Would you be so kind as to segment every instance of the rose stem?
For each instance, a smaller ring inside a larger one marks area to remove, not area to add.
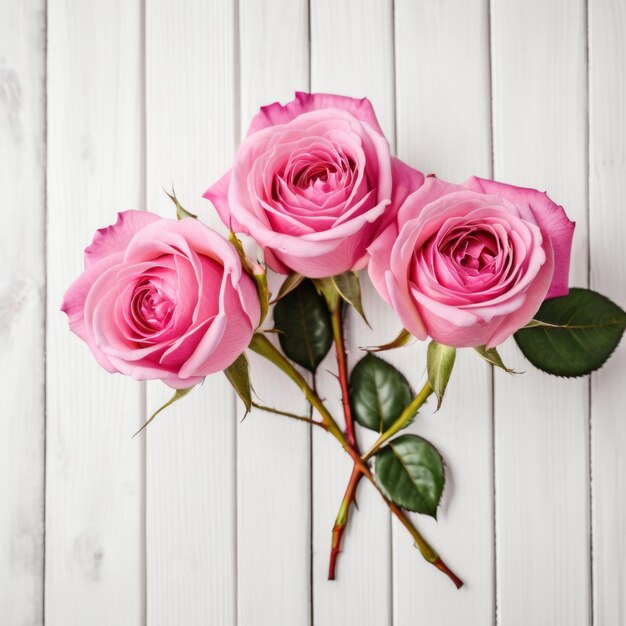
[[[329,565],[329,580],[335,580],[336,563],[341,549],[341,542],[348,520],[350,507],[355,498],[358,485],[362,474],[359,467],[355,464],[335,521],[332,532],[331,551]],[[365,462],[374,455],[384,443],[405,426],[418,410],[426,401],[432,392],[430,385],[426,383],[420,392],[407,407],[387,431],[383,432],[374,444],[361,458]]]
[[[349,397],[348,372],[348,367],[343,330],[343,301],[339,300],[336,306],[331,311],[331,319],[338,370],[338,379],[340,384],[347,440],[352,447],[358,451]],[[343,499],[332,530],[331,549],[329,563],[328,580],[335,580],[336,563],[341,549],[342,537],[347,524],[350,508],[356,496],[357,487],[362,473],[354,466],[346,494]]]
[[[342,403],[345,421],[346,437],[350,445],[358,451],[349,397],[348,368],[347,357],[343,332],[343,301],[340,300],[331,312],[331,317],[333,336],[335,347],[338,370],[338,377],[340,385],[342,397]]]
[[[435,551],[418,532],[402,509],[386,498],[376,483],[369,469],[356,450],[349,445],[340,428],[319,397],[291,364],[263,334],[257,332],[252,339],[249,348],[270,361],[285,373],[301,390],[309,402],[318,412],[322,420],[319,424],[337,439],[340,444],[350,456],[359,470],[374,486],[390,509],[412,536],[418,549],[425,559],[447,575],[459,589],[462,585],[462,581],[448,568]]]

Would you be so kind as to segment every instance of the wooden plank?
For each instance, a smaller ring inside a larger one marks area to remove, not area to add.
[[[448,624],[491,624],[494,620],[492,427],[491,414],[491,371],[471,350],[461,350],[458,356],[450,386],[440,411],[433,415],[432,401],[411,426],[411,430],[429,439],[443,453],[447,466],[447,482],[438,522],[417,515],[413,519],[447,563],[465,581],[465,587],[456,592],[448,579],[422,561],[403,528],[394,523],[394,626],[412,625],[418,615],[425,623]],[[489,176],[491,171],[488,3],[484,0],[461,3],[452,0],[436,3],[397,0],[395,17],[396,39],[398,155],[413,166],[451,181],[462,182],[473,174]],[[403,356],[405,370],[416,387],[425,367],[425,344]]]
[[[386,624],[390,622],[391,604],[390,517],[377,492],[364,482],[358,492],[358,511],[353,509],[343,542],[344,551],[340,557],[335,581],[327,581],[328,563],[332,527],[352,468],[348,458],[326,433],[314,431],[313,440],[313,582],[314,623],[326,626],[337,624]],[[383,130],[392,142],[394,137],[393,33],[392,4],[390,0],[347,1],[339,3],[328,0],[311,0],[311,89],[315,92],[328,92],[357,97],[368,97],[372,102]],[[346,326],[349,352],[349,363],[354,364],[363,354],[357,347],[371,344],[388,330],[397,326],[391,314],[379,306],[378,296],[366,285],[364,306],[376,331],[372,333],[350,312]],[[340,393],[336,379],[327,372],[337,372],[334,351],[319,368],[319,389],[334,414],[341,417]]]
[[[158,419],[147,431],[147,614],[150,625],[173,624],[235,624],[236,614],[236,423],[234,395],[223,374],[208,376],[204,384]],[[215,226],[219,223],[201,194],[228,167],[235,145],[236,113],[234,5],[230,2],[178,2],[174,0],[148,0],[146,7],[147,208],[173,217],[173,206],[161,188],[174,185],[184,206],[199,214],[205,223]],[[172,394],[160,383],[148,384],[148,408],[155,409]]]
[[[496,501],[498,620],[503,624],[543,624],[574,626],[588,624],[590,615],[588,475],[588,380],[562,380],[534,371],[511,342],[502,353],[508,365],[526,374],[514,377],[498,377],[495,387]],[[572,256],[571,284],[584,286],[587,282],[586,129],[586,24],[584,0],[570,1],[511,0],[492,4],[492,31],[495,179],[549,191],[551,197],[563,205],[577,226]]]
[[[310,623],[310,430],[306,425],[255,410],[239,426],[237,436],[238,480],[238,626],[271,626]],[[308,3],[304,0],[273,0],[260,3],[255,0],[240,0],[239,19],[241,110],[241,137],[245,136],[250,120],[260,106],[279,100],[284,103],[292,99],[295,90],[308,91]],[[306,415],[307,405],[300,392],[262,358],[250,353],[253,384],[263,404]],[[276,292],[282,278],[272,276],[272,290]],[[271,317],[265,325],[271,327]]]
[[[108,374],[99,368],[85,345],[69,333],[65,316],[58,312],[63,293],[82,270],[82,249],[90,242],[95,229],[114,222],[116,211],[141,206],[143,195],[141,82],[141,5],[140,1],[84,2],[77,0],[51,0],[48,4],[48,222],[47,398],[46,585],[45,622],[50,626],[127,624],[131,626],[143,624],[143,592],[142,443],[131,437],[142,419],[142,388],[136,382]]]
[[[623,114],[626,109],[626,49],[623,42],[626,35],[626,14],[623,3],[592,0],[589,5],[589,80],[590,146],[589,159],[591,286],[626,308],[626,253],[623,243],[626,221],[622,208],[626,187],[626,122]],[[623,344],[603,369],[592,377],[591,425],[593,564],[593,624],[615,626],[626,622],[626,506],[623,495],[626,489],[626,461],[623,454],[626,443],[626,424],[623,418],[623,407],[626,401],[626,390],[623,383],[626,369],[626,351]]]
[[[0,375],[3,391],[3,408],[0,420],[0,492],[3,496],[0,511],[0,578],[4,583],[0,588],[0,613],[7,624],[39,625],[43,623],[44,446],[45,432],[44,298],[45,290],[45,129],[45,3],[41,0],[32,0],[23,3],[0,2],[0,114],[0,203],[7,216],[0,234]]]

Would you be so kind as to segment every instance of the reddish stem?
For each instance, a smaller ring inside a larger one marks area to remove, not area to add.
[[[452,581],[455,585],[457,589],[460,589],[464,584],[462,580],[451,570],[448,567],[441,558],[438,558],[433,564],[435,567],[447,575]]]
[[[348,364],[343,331],[343,304],[340,300],[331,312],[333,333],[338,370],[338,379],[340,384],[345,425],[346,438],[350,447],[358,454],[358,448],[354,429],[354,425],[349,398]],[[348,519],[350,508],[355,498],[358,484],[362,475],[361,471],[355,465],[335,522],[332,532],[332,536],[328,580],[334,580],[338,556],[341,551],[341,543]]]
[[[336,577],[336,569],[337,559],[341,550],[341,542],[347,524],[349,511],[351,504],[355,499],[357,487],[362,475],[361,470],[355,465],[349,482],[338,514],[332,532],[331,555],[330,553],[328,580],[334,580]]]
[[[352,415],[349,398],[348,365],[343,332],[343,304],[340,300],[335,308],[331,313],[333,333],[335,344],[338,369],[338,377],[340,385],[342,398],[342,404],[345,421],[345,431],[348,442],[353,448],[358,449],[355,435]]]

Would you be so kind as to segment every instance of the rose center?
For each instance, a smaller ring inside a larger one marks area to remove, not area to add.
[[[470,234],[458,234],[445,238],[439,246],[440,252],[452,261],[461,271],[476,274],[493,271],[499,252],[499,245],[492,233],[482,231]]]
[[[160,331],[167,326],[172,317],[176,303],[163,281],[156,279],[150,279],[139,283],[134,291],[131,303],[131,310],[133,318],[139,329],[148,334]]]

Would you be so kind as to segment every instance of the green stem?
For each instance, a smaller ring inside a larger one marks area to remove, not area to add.
[[[322,423],[317,421],[310,418],[299,415],[286,411],[281,410],[271,407],[260,404],[253,401],[251,405],[259,410],[290,418],[309,423],[310,424],[319,426],[323,427]]]
[[[342,446],[346,447],[347,443],[340,428],[319,397],[303,377],[294,367],[264,335],[260,333],[255,333],[249,346],[249,348],[258,354],[269,360],[288,376],[301,390],[309,402],[318,412],[322,420],[321,424],[334,436],[338,439]]]
[[[413,538],[417,547],[424,558],[446,574],[458,588],[464,583],[445,565],[436,552],[426,541],[415,528],[403,510],[384,496],[377,484],[369,468],[361,458],[357,451],[349,445],[343,433],[332,416],[328,411],[319,397],[291,364],[262,333],[255,333],[249,347],[255,352],[272,362],[292,380],[296,383],[312,406],[317,410],[322,419],[321,425],[333,435],[344,449],[350,456],[359,470],[372,483],[387,505],[409,532]]]
[[[366,453],[362,455],[362,459],[366,461],[376,454],[382,445],[406,426],[421,407],[433,392],[433,390],[428,381],[420,391],[391,426],[387,430],[383,432],[377,440]]]
[[[356,464],[355,464],[335,521],[332,532],[331,552],[329,564],[329,580],[334,580],[337,560],[341,549],[341,542],[348,519],[351,504],[355,499],[357,490],[362,474]],[[426,401],[433,391],[427,382],[422,389],[387,431],[383,433],[369,450],[361,456],[362,461],[366,461],[376,454],[382,445],[398,432],[405,427],[419,409]],[[419,547],[421,538],[415,540]]]

